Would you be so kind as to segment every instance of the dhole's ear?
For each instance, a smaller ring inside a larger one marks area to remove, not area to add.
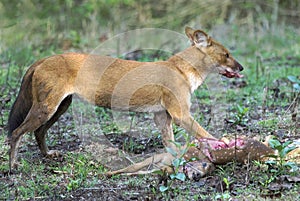
[[[192,45],[194,45],[198,47],[206,47],[211,45],[211,41],[209,36],[203,31],[199,30],[193,30],[192,28],[188,27],[186,27],[185,30],[185,32],[188,37],[192,43]]]
[[[204,32],[200,30],[196,30],[198,31],[195,31],[193,36],[195,45],[198,47],[207,47],[211,45],[211,41],[209,36]]]
[[[191,41],[192,42],[193,42],[193,38],[194,30],[192,28],[187,26],[186,28],[185,26],[185,32],[188,37]]]

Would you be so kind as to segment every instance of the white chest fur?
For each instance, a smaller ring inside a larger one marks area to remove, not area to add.
[[[201,75],[197,73],[191,72],[187,74],[187,77],[191,87],[191,93],[193,93],[203,82],[206,76],[207,75]]]

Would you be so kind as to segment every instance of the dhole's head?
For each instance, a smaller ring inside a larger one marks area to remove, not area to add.
[[[192,45],[196,47],[202,54],[204,53],[210,57],[212,64],[212,66],[217,68],[219,73],[229,78],[237,77],[238,78],[242,77],[244,76],[238,73],[243,70],[243,68],[241,64],[240,64],[235,60],[227,49],[219,43],[215,41],[209,36],[204,32],[200,30],[194,30],[190,27],[186,27],[185,32],[188,37],[192,43]]]

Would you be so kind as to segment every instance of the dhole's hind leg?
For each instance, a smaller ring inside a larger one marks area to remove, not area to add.
[[[163,143],[165,147],[174,148],[175,148],[175,146],[173,142],[175,141],[173,132],[172,123],[172,118],[168,112],[166,111],[162,111],[154,113],[154,122],[161,132]]]
[[[35,130],[39,127],[45,122],[46,122],[49,117],[49,112],[48,112],[46,107],[42,107],[42,106],[37,104],[32,106],[27,116],[21,125],[13,131],[12,135],[9,140],[10,140],[10,149],[9,153],[10,161],[10,170],[12,170],[15,164],[15,162],[17,154],[18,147],[22,137],[25,133],[34,131]]]
[[[47,131],[59,118],[68,108],[72,101],[72,96],[70,95],[63,100],[55,113],[46,123],[41,126],[34,132],[36,140],[38,144],[39,148],[41,152],[44,156],[49,156],[56,155],[60,152],[53,150],[48,151],[48,147],[46,144],[46,139]]]
[[[23,135],[28,132],[33,132],[50,119],[52,115],[56,112],[56,106],[60,104],[59,100],[58,99],[56,103],[54,101],[52,105],[48,105],[47,106],[46,101],[37,103],[38,102],[34,102],[31,108],[22,124],[12,132],[12,134],[9,140],[10,141],[9,162],[10,167],[10,171],[12,170],[15,164],[17,155],[17,151],[19,146],[19,144]]]

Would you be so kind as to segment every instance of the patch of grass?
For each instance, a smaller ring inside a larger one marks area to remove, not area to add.
[[[85,153],[70,153],[65,155],[62,162],[53,160],[49,163],[44,161],[38,161],[30,155],[20,158],[18,172],[6,178],[8,186],[12,181],[14,185],[10,187],[10,190],[0,189],[1,194],[0,199],[14,199],[25,200],[35,198],[37,199],[42,198],[56,197],[58,200],[61,196],[69,194],[68,192],[81,188],[87,188],[95,185],[97,183],[93,179],[105,171],[102,165],[95,162]]]
[[[268,128],[272,130],[276,129],[278,126],[278,122],[279,120],[274,118],[272,119],[268,119],[259,121],[258,124],[259,125],[265,128]]]

